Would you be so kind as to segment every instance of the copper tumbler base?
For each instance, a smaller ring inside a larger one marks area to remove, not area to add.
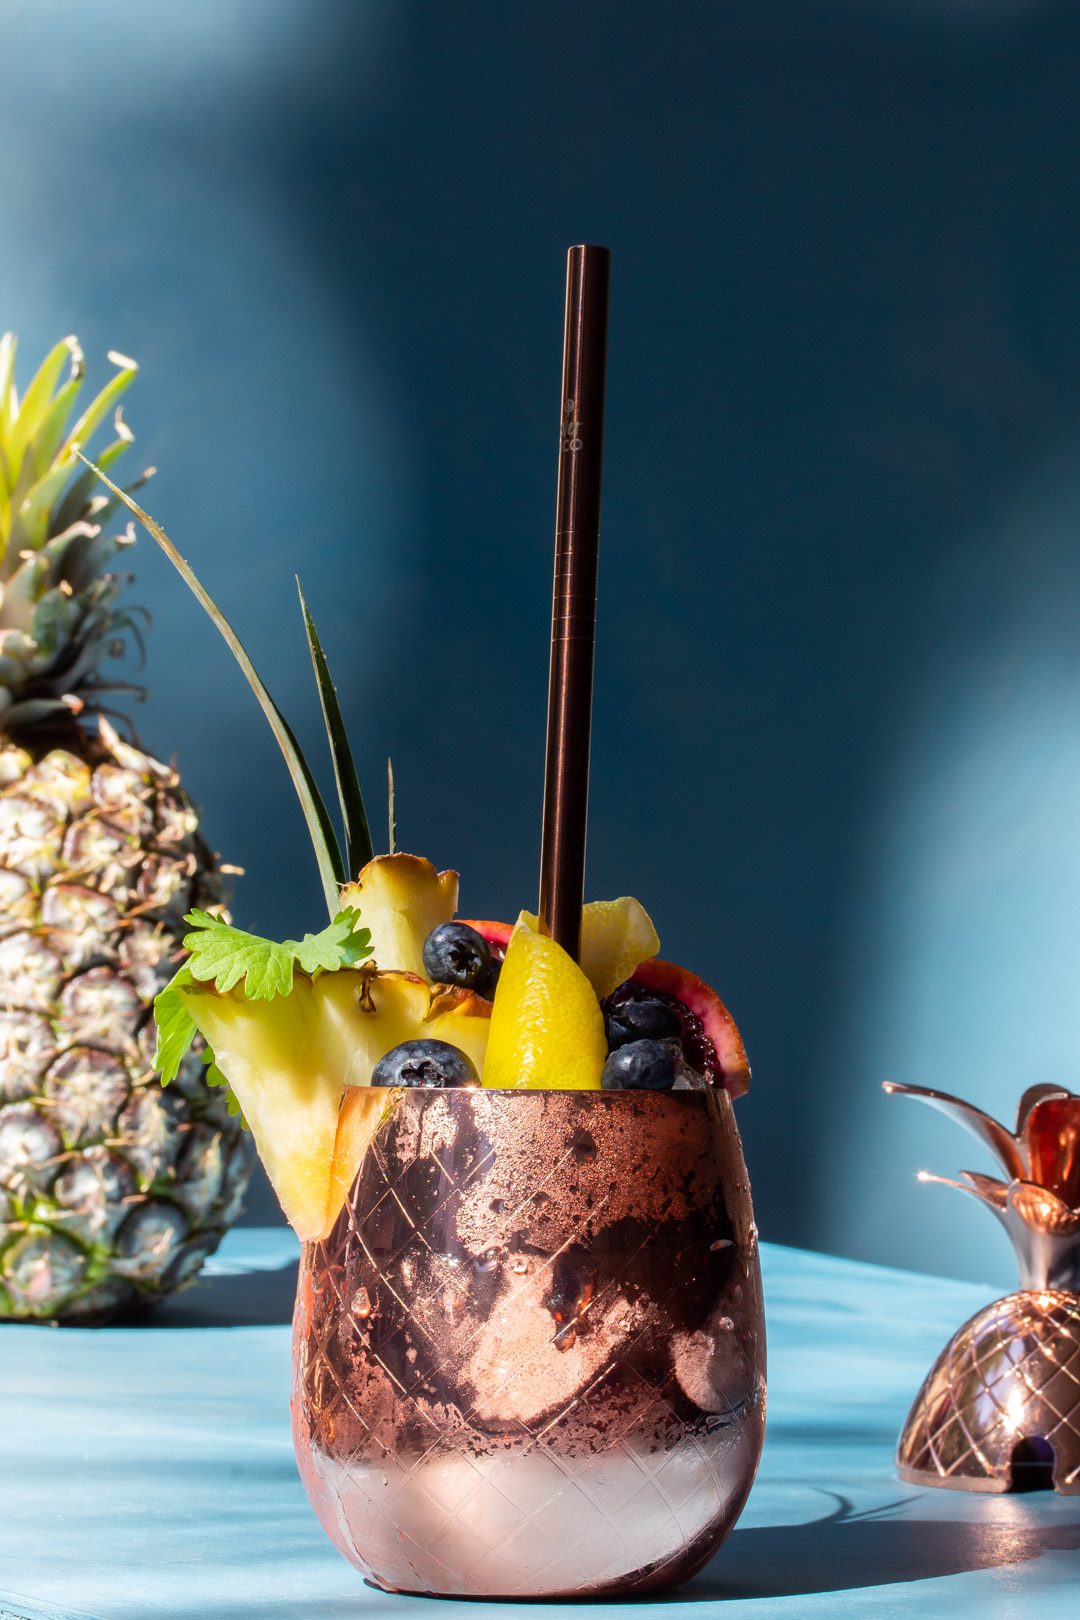
[[[1080,1495],[1080,1294],[1058,1290],[1023,1290],[999,1300],[974,1315],[950,1340],[924,1383],[901,1434],[897,1455],[898,1472],[907,1482],[986,1492],[1003,1492],[1023,1485],[1022,1473],[1044,1468],[1058,1493]]]
[[[709,1558],[741,1512],[759,1461],[765,1423],[764,1334],[756,1237],[747,1178],[729,1098],[715,1090],[669,1094],[463,1091],[400,1092],[373,1139],[332,1236],[304,1249],[295,1322],[294,1431],[301,1476],[320,1520],[344,1556],[385,1589],[451,1597],[576,1597],[658,1589],[688,1578]]]

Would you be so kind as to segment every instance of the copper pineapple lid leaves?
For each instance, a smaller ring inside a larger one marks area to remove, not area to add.
[[[1046,1083],[1040,1083],[1028,1087],[1021,1096],[1018,1108],[1015,1133],[1018,1137],[1023,1134],[1030,1114],[1037,1105],[1052,1098],[1067,1098],[1071,1095],[1066,1088]]]
[[[978,1107],[952,1095],[925,1088],[886,1082],[886,1093],[916,1097],[955,1120],[992,1151],[1005,1172],[1006,1181],[966,1169],[959,1180],[920,1171],[919,1180],[953,1187],[979,1200],[998,1217],[1011,1239],[1019,1261],[1023,1287],[1080,1289],[1080,1098],[1063,1087],[1043,1084],[1030,1087],[1021,1096],[1015,1131],[1011,1132]]]
[[[1024,1123],[1023,1135],[1028,1165],[1028,1180],[1060,1197],[1069,1208],[1080,1206],[1080,1099],[1065,1090],[1046,1094],[1035,1102]]]
[[[1008,1211],[1019,1217],[1027,1227],[1049,1236],[1070,1236],[1080,1229],[1080,1210],[1073,1209],[1047,1187],[1028,1181],[1013,1181],[1006,1190]]]
[[[949,1186],[976,1198],[1009,1224],[1007,1216],[1017,1217],[1033,1230],[1050,1235],[1072,1234],[1080,1229],[1080,1210],[1072,1209],[1047,1188],[1027,1180],[1014,1180],[1007,1184],[995,1178],[968,1170],[960,1172],[961,1180],[920,1171],[918,1179],[921,1183]]]
[[[1004,1211],[1007,1207],[1009,1186],[996,1178],[984,1175],[976,1171],[965,1170],[961,1172],[969,1186],[971,1191],[984,1202],[997,1210]]]
[[[882,1085],[887,1094],[913,1097],[924,1101],[962,1126],[989,1148],[1011,1179],[1022,1179],[1027,1173],[1027,1167],[1018,1139],[994,1118],[973,1104],[950,1094],[927,1088],[886,1081]]]

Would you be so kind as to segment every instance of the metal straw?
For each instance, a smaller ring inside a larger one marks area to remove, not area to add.
[[[577,245],[568,252],[555,547],[555,557],[539,911],[542,926],[575,960],[579,956],[584,880],[597,580],[603,421],[610,253],[604,247]]]

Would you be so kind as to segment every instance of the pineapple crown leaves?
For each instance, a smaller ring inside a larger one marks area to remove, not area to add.
[[[175,1078],[197,1031],[196,1023],[181,992],[210,984],[220,994],[227,994],[241,984],[246,1000],[267,1001],[290,994],[297,969],[310,977],[358,965],[372,955],[369,930],[358,928],[359,914],[354,907],[340,911],[322,932],[278,943],[241,930],[197,908],[184,917],[193,929],[183,940],[191,956],[155,998],[154,1010],[158,1036],[154,1063],[165,1085]]]
[[[367,817],[338,699],[313,621],[300,590],[300,602],[330,748],[343,821],[344,845],[340,845],[323,797],[293,731],[267,689],[234,628],[161,526],[124,490],[111,481],[104,471],[76,451],[87,467],[130,512],[157,543],[218,630],[240,668],[265,715],[288,768],[312,843],[330,918],[338,914],[341,886],[373,857],[374,851]]]
[[[118,402],[138,372],[135,363],[118,354],[109,354],[117,372],[81,412],[77,407],[87,371],[81,349],[73,337],[66,338],[49,352],[21,397],[15,386],[16,339],[9,333],[0,338],[0,712],[4,725],[33,724],[66,709],[78,709],[93,690],[115,690],[116,682],[93,682],[94,672],[107,656],[121,651],[128,632],[141,642],[137,614],[118,612],[114,603],[127,578],[108,569],[117,552],[133,542],[134,533],[104,534],[104,526],[117,505],[115,498],[97,493],[94,477],[80,464],[79,445],[88,443],[110,412],[114,412],[115,438],[98,452],[100,464],[111,467],[134,441]]]

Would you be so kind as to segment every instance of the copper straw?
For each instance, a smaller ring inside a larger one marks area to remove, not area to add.
[[[578,245],[568,251],[557,499],[551,651],[539,910],[542,926],[575,959],[579,956],[584,880],[597,580],[603,421],[610,253],[605,247]]]

